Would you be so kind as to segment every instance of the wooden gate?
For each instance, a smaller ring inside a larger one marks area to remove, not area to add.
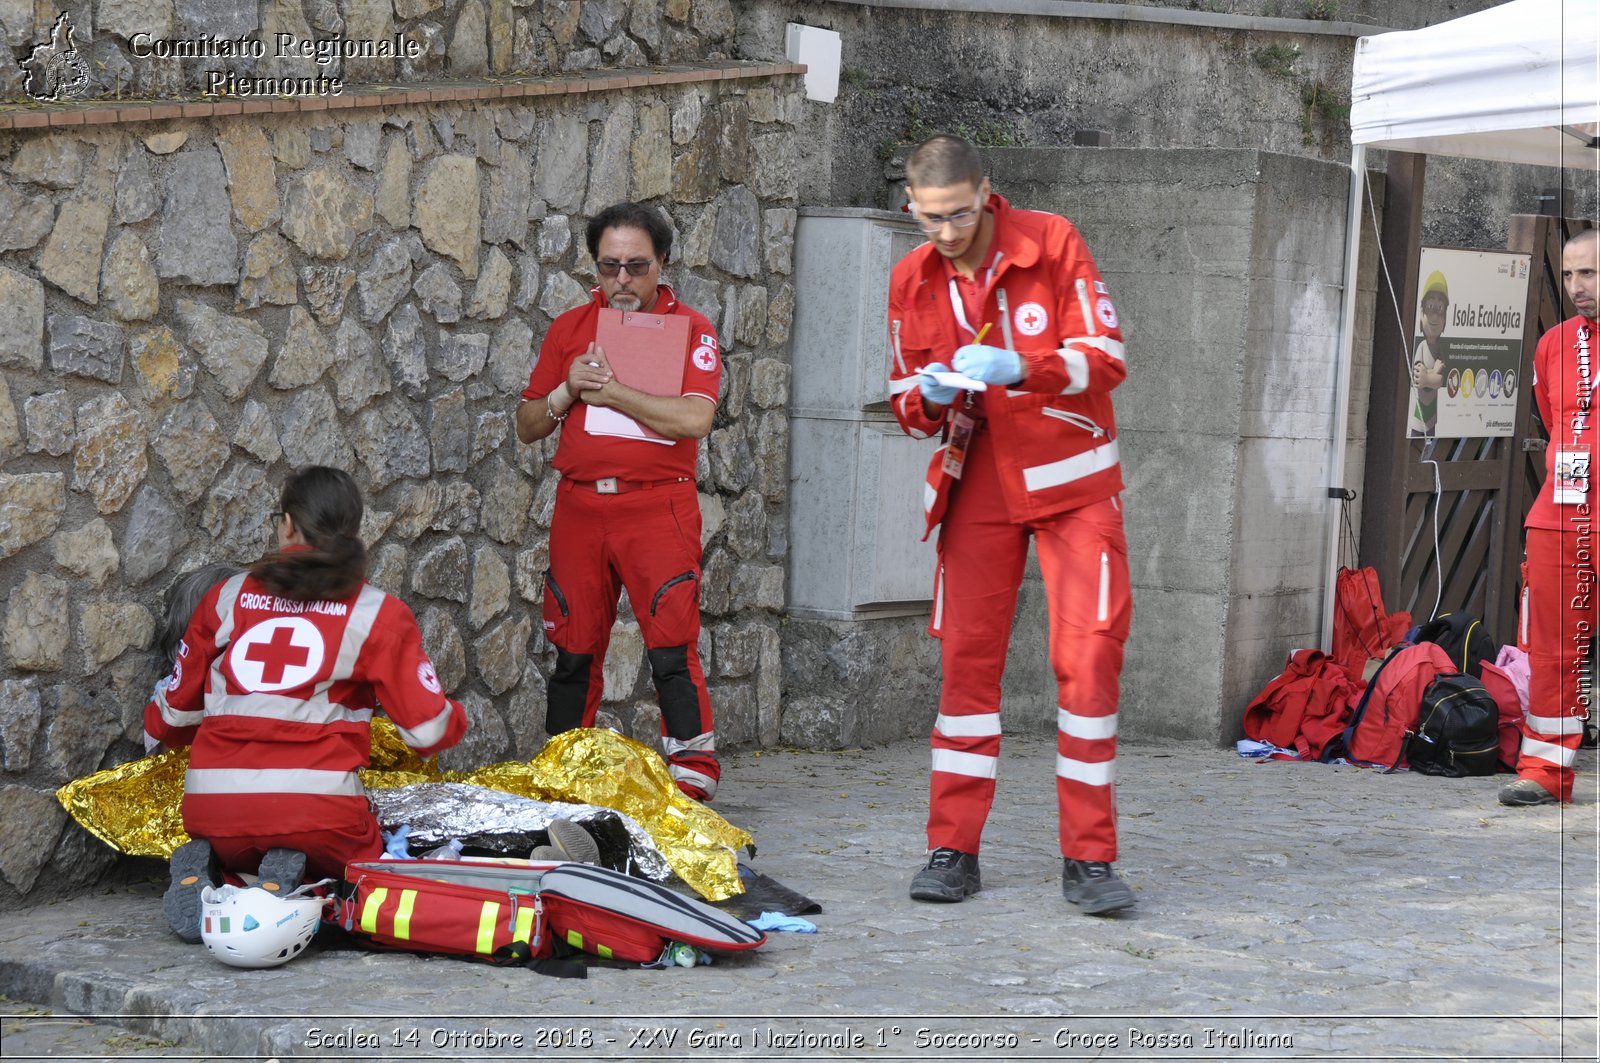
[[[1361,537],[1361,563],[1376,568],[1388,608],[1407,610],[1419,624],[1437,613],[1465,610],[1481,617],[1496,641],[1515,641],[1523,541],[1522,524],[1543,480],[1544,428],[1538,421],[1531,385],[1518,389],[1513,436],[1432,440],[1407,438],[1405,418],[1418,279],[1418,245],[1425,157],[1391,151],[1381,244],[1392,271],[1399,313],[1381,279],[1374,333],[1372,387]],[[1568,315],[1560,280],[1561,245],[1588,223],[1543,216],[1515,216],[1511,226],[1507,249],[1533,254],[1518,378],[1532,385],[1532,352],[1540,335]]]

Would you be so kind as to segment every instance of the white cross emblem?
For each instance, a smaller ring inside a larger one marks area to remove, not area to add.
[[[249,629],[234,643],[229,652],[229,664],[235,680],[246,692],[272,692],[305,685],[316,677],[323,663],[325,652],[324,638],[313,623],[301,617],[278,617],[261,622]]]
[[[1036,302],[1027,302],[1018,307],[1014,313],[1014,320],[1017,330],[1027,336],[1036,336],[1043,332],[1048,324],[1048,315],[1044,307]]]

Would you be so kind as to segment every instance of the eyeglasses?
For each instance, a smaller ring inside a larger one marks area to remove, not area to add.
[[[637,277],[645,276],[650,270],[657,260],[653,259],[633,260],[624,262],[610,259],[596,261],[597,270],[601,276],[609,278],[617,276],[621,270],[625,269],[630,276]]]
[[[981,204],[982,190],[975,194],[973,208],[947,215],[926,215],[921,213],[912,202],[910,211],[922,230],[929,235],[937,233],[948,224],[959,230],[967,229],[978,223],[982,215]]]
[[[1447,304],[1432,302],[1422,304],[1421,311],[1424,316],[1442,318],[1446,316]]]
[[[285,514],[282,511],[269,513],[269,520],[274,525],[280,524]]]

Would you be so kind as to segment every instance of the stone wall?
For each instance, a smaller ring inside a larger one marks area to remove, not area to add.
[[[0,583],[6,602],[0,638],[0,815],[15,826],[0,842],[1,905],[47,881],[52,894],[103,869],[110,851],[64,820],[51,791],[66,781],[140,754],[140,712],[160,667],[146,653],[165,589],[179,574],[210,561],[249,562],[264,553],[283,476],[304,463],[346,467],[365,490],[372,581],[411,603],[444,684],[467,705],[473,728],[445,765],[457,768],[530,755],[541,746],[548,650],[538,620],[556,476],[547,469],[555,438],[528,447],[515,440],[514,408],[550,319],[585,300],[593,277],[582,226],[603,205],[634,197],[662,208],[678,232],[667,280],[718,325],[726,353],[722,400],[698,469],[705,533],[702,648],[723,743],[729,746],[777,741],[787,445],[787,336],[795,298],[791,282],[797,77],[754,75],[731,66],[677,77],[681,83],[517,99],[2,132],[0,136]],[[637,625],[626,610],[613,633],[602,722],[648,740],[659,726]]]
[[[231,73],[238,77],[337,78],[349,84],[414,84],[446,79],[523,76],[729,58],[734,20],[731,0],[242,0],[67,0],[37,4],[30,0],[0,0],[0,36],[10,48],[0,50],[0,100],[24,98],[24,77],[33,46],[46,43],[60,11],[70,15],[76,43],[101,98],[194,98],[206,90],[208,71]],[[163,56],[157,42],[203,40],[260,42],[263,55],[216,54],[180,60]],[[320,58],[315,43],[337,40],[399,42],[388,56],[368,55],[345,59],[333,45],[323,44]],[[279,34],[288,34],[293,43],[281,48]]]

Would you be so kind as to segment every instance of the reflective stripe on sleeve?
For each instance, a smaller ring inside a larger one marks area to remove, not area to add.
[[[451,720],[453,707],[447,698],[440,712],[430,719],[412,728],[405,728],[396,724],[397,730],[405,743],[413,749],[426,749],[436,744],[444,738]]]
[[[1089,368],[1086,355],[1074,348],[1064,347],[1058,352],[1062,358],[1068,378],[1068,384],[1060,393],[1069,395],[1081,393],[1087,388],[1089,380]]]

